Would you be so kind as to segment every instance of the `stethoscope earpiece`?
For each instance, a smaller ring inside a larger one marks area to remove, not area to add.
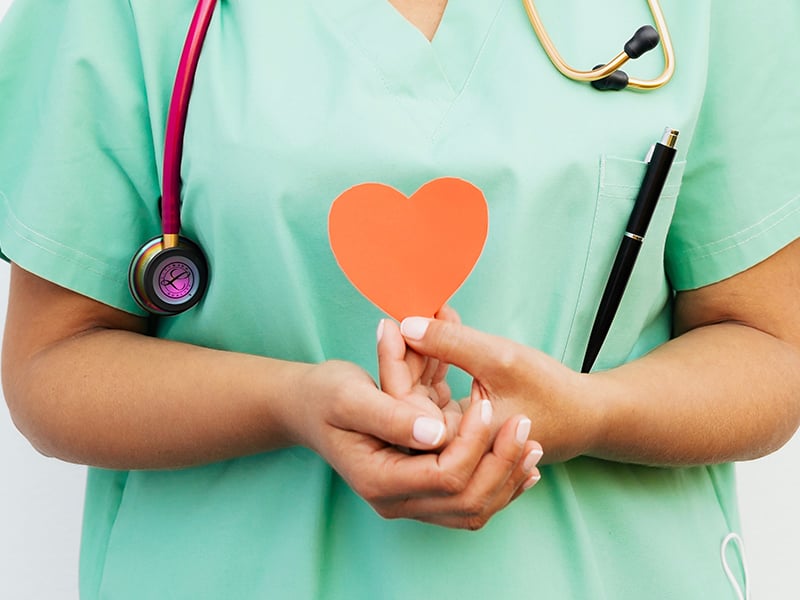
[[[644,25],[638,29],[631,38],[624,46],[624,53],[631,59],[636,59],[658,46],[660,40],[660,36],[656,29],[649,25]],[[595,80],[590,82],[593,88],[602,91],[616,91],[625,89],[628,85],[630,81],[627,73],[618,69],[602,79]],[[602,68],[606,65],[601,64],[594,66],[594,71]]]
[[[626,72],[621,70],[617,70],[602,79],[591,81],[590,83],[593,88],[602,91],[617,91],[625,89],[628,86],[629,78]],[[603,64],[594,66],[595,70],[605,66]]]
[[[647,25],[641,26],[626,43],[622,52],[611,60],[588,71],[579,70],[571,66],[563,59],[548,33],[535,6],[534,0],[522,0],[530,21],[536,35],[549,59],[560,73],[569,79],[590,84],[596,89],[603,91],[628,89],[641,90],[653,90],[664,86],[673,76],[675,68],[675,60],[674,51],[664,15],[658,0],[647,0],[656,26]],[[631,77],[619,69],[629,60],[636,59],[660,44],[663,48],[664,67],[660,75],[652,79],[644,80]]]
[[[186,238],[180,236],[176,245],[165,248],[163,237],[157,237],[146,243],[133,258],[129,270],[128,281],[131,294],[140,307],[153,314],[160,316],[169,316],[179,314],[194,306],[204,295],[208,282],[208,268],[206,259],[199,246]]]
[[[637,30],[628,42],[624,46],[624,52],[632,59],[636,59],[658,46],[660,40],[660,36],[656,29],[649,25],[644,25]]]

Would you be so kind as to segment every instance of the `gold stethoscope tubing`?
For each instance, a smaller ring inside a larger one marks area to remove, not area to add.
[[[552,63],[562,74],[571,79],[584,82],[590,82],[603,79],[617,70],[631,58],[623,51],[606,64],[590,71],[578,71],[566,63],[559,53],[548,34],[536,9],[533,0],[523,0],[530,21],[539,40]],[[644,80],[629,78],[628,87],[643,90],[651,90],[664,86],[673,76],[675,68],[675,61],[674,50],[662,9],[658,0],[648,0],[648,4],[655,23],[656,29],[659,35],[664,57],[664,69],[660,76],[650,80]]]

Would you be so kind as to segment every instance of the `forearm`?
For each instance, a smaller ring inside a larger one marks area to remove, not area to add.
[[[587,454],[616,461],[659,465],[688,465],[752,459],[776,450],[792,436],[800,421],[800,352],[793,346],[773,336],[744,325],[724,323],[694,329],[680,336],[640,359],[615,369],[583,377],[587,392],[602,406],[603,422],[601,431]]]
[[[41,452],[69,461],[109,468],[172,468],[193,465],[265,451],[292,444],[283,425],[285,415],[279,410],[299,386],[299,380],[310,366],[166,341],[123,330],[94,329],[44,348],[4,373],[7,400],[17,426]]]

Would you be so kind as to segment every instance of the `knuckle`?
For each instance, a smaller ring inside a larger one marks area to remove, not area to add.
[[[395,506],[388,504],[378,504],[373,506],[373,510],[382,518],[386,520],[395,520],[401,517],[399,512]]]
[[[408,406],[402,402],[397,402],[390,405],[375,415],[375,423],[377,428],[385,435],[384,439],[397,443],[409,441],[409,433],[412,427],[408,425],[409,419]]]
[[[407,497],[398,499],[381,501],[374,504],[373,508],[378,515],[387,520],[395,520],[403,518],[413,518],[411,502],[411,498]]]
[[[356,483],[351,482],[351,486],[355,492],[357,494],[372,506],[387,505],[387,499],[390,495],[385,484],[387,478],[385,473],[386,465],[382,465],[380,469],[374,470],[370,473],[363,472]]]
[[[430,341],[432,349],[432,355],[442,360],[447,361],[451,354],[451,349],[453,345],[452,337],[446,324],[440,324],[440,328],[436,330],[436,334]]]
[[[469,477],[459,472],[445,471],[440,475],[439,484],[441,491],[450,496],[460,495],[466,488],[469,480]]]
[[[512,476],[522,473],[522,461],[523,457],[519,449],[513,447],[500,450],[502,451],[495,450],[493,454],[496,461],[498,470],[502,470]]]
[[[349,484],[355,493],[371,505],[375,506],[385,504],[387,498],[387,494],[382,481],[382,476],[378,473],[372,473],[372,476],[365,474],[359,477],[354,481],[350,481]]]
[[[470,518],[480,518],[487,513],[489,506],[489,499],[483,496],[473,496],[466,499],[462,504],[461,513]]]
[[[479,515],[481,516],[473,516],[467,517],[464,521],[464,528],[471,531],[477,531],[481,529],[488,523],[490,516]]]
[[[496,365],[501,372],[506,372],[513,371],[519,366],[520,356],[519,348],[514,344],[504,344],[495,350],[495,359]]]
[[[354,492],[372,506],[377,506],[382,499],[376,488],[368,483],[367,484],[361,483],[351,483],[351,486]]]

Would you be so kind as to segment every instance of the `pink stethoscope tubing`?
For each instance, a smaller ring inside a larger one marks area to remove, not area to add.
[[[177,70],[168,112],[165,136],[162,182],[162,233],[165,237],[165,245],[168,236],[177,236],[180,231],[181,165],[188,106],[201,50],[217,0],[199,0],[189,27]]]

